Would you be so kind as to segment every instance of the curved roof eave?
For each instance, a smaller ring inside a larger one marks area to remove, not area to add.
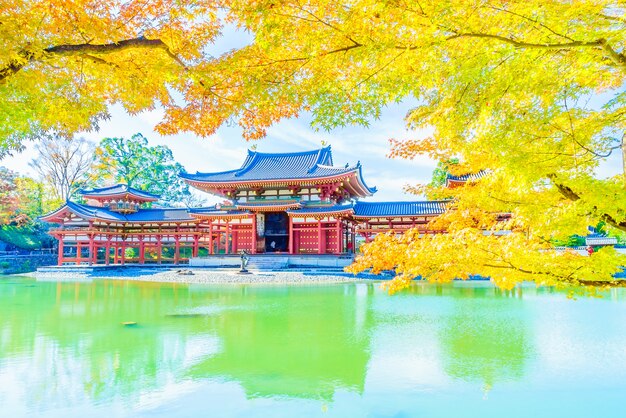
[[[202,180],[197,179],[197,176],[203,176],[218,175],[234,173],[238,171],[239,170],[226,170],[226,171],[207,173],[200,172],[198,171],[197,170],[195,174],[188,173],[183,171],[179,172],[178,176],[184,179],[201,182]]]
[[[363,177],[361,162],[358,162],[356,167],[358,168],[358,172],[359,180],[364,187],[370,194],[369,193],[370,196],[376,193],[378,188],[374,187],[369,187],[366,183]]]
[[[400,201],[378,202],[362,202],[360,201],[355,204],[355,211],[354,218],[361,219],[383,217],[401,217],[424,216],[437,216],[444,213],[449,200],[439,200],[437,201]]]
[[[245,160],[239,169],[208,173],[202,173],[198,171],[194,175],[183,171],[179,173],[180,177],[186,180],[207,184],[228,184],[248,182],[271,181],[285,181],[290,180],[299,181],[336,176],[351,170],[346,167],[333,167],[331,147],[328,146],[315,150],[287,153],[263,153],[249,150]],[[323,171],[317,174],[316,171]]]
[[[121,183],[113,186],[109,186],[100,188],[93,188],[89,190],[84,189],[80,190],[80,194],[86,197],[94,197],[115,196],[128,194],[137,196],[146,199],[152,199],[156,200],[160,199],[161,196],[138,189],[131,187],[126,184]]]
[[[315,177],[303,178],[288,178],[266,179],[239,180],[219,180],[215,181],[207,180],[203,180],[187,177],[185,179],[201,184],[214,185],[248,184],[261,183],[274,183],[297,182],[303,182],[312,183],[316,180],[326,180],[343,176],[357,170],[357,167],[351,167],[339,172],[326,175],[320,175]]]
[[[55,215],[57,215],[65,210],[69,209],[67,204],[70,201],[66,201],[66,203],[55,210],[43,215],[39,216],[38,219],[39,219],[46,222],[55,222],[51,220],[54,219]]]

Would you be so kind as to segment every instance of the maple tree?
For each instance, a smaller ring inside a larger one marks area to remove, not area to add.
[[[424,154],[443,162],[458,157],[459,163],[449,168],[456,175],[488,169],[490,174],[467,186],[446,191],[436,187],[410,187],[412,191],[451,198],[447,213],[437,219],[431,229],[448,230],[448,234],[420,237],[414,232],[402,236],[380,235],[357,260],[351,271],[395,269],[399,276],[389,285],[395,291],[417,276],[442,282],[479,273],[493,278],[497,284],[507,289],[526,279],[546,284],[575,284],[588,280],[608,281],[626,260],[610,247],[598,250],[590,258],[570,251],[555,251],[553,243],[575,234],[585,235],[587,226],[603,221],[609,229],[626,231],[626,173],[603,180],[594,175],[600,164],[624,146],[626,92],[622,91],[626,73],[624,4],[615,0],[567,2],[536,0],[522,2],[496,1],[442,1],[380,2],[364,0],[346,4],[331,1],[231,2],[231,18],[254,34],[255,43],[225,56],[215,66],[221,71],[239,71],[246,100],[231,108],[240,115],[243,108],[254,111],[249,124],[261,126],[304,109],[312,113],[314,127],[327,128],[356,123],[367,124],[388,104],[413,96],[420,103],[406,117],[408,128],[433,128],[431,137],[392,141],[392,156],[409,158]],[[513,214],[506,224],[498,220],[501,213]]]
[[[17,174],[6,168],[0,166],[0,225],[9,223],[18,207],[16,178],[19,178]]]
[[[26,226],[31,228],[36,224],[40,226],[37,218],[43,214],[52,210],[57,207],[59,203],[57,200],[48,198],[50,194],[43,183],[29,177],[21,176],[5,167],[0,166],[0,226],[12,225],[20,228]]]
[[[0,5],[0,156],[22,147],[23,140],[50,131],[70,137],[76,132],[97,128],[98,121],[108,117],[108,105],[119,103],[131,114],[161,106],[166,109],[179,107],[174,97],[183,96],[196,83],[189,71],[197,64],[210,58],[204,49],[219,31],[219,23],[215,17],[216,5],[210,2],[181,2],[174,0],[142,1],[127,1],[1,0]]]

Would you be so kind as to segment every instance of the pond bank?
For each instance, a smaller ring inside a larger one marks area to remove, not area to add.
[[[253,284],[257,283],[264,284],[305,284],[328,283],[342,283],[369,280],[375,278],[382,279],[384,278],[372,275],[362,276],[355,276],[339,271],[312,270],[308,271],[250,271],[250,274],[238,274],[239,269],[205,269],[183,268],[159,269],[131,268],[122,269],[101,269],[80,271],[76,269],[64,271],[60,269],[49,271],[39,271],[26,274],[39,280],[59,280],[104,279],[161,282],[170,282],[194,284]]]

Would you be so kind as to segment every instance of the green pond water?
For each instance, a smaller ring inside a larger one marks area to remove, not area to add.
[[[460,283],[444,286],[417,284],[403,293],[389,297],[376,282],[306,286],[187,285],[121,281],[46,282],[10,277],[0,278],[0,417],[17,417],[465,417],[626,417],[626,290],[616,289],[599,298],[567,299],[564,294],[527,285],[512,292],[502,292],[486,282]]]

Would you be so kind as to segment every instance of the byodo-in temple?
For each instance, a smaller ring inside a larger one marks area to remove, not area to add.
[[[369,242],[376,234],[391,231],[399,233],[408,228],[417,227],[429,234],[427,223],[445,210],[445,201],[368,202],[361,200],[373,195],[377,190],[366,184],[360,164],[340,166],[333,165],[332,152],[330,146],[313,151],[290,153],[265,153],[250,151],[240,168],[224,172],[180,174],[187,183],[199,190],[225,198],[224,204],[192,209],[155,207],[159,197],[121,184],[109,187],[81,191],[85,204],[68,201],[59,209],[42,217],[44,221],[59,224],[49,232],[58,239],[58,264],[182,263],[192,258],[236,254],[243,250],[251,254],[267,253],[296,255],[317,254],[347,255],[354,251],[357,235]],[[469,180],[458,177],[451,186]]]

